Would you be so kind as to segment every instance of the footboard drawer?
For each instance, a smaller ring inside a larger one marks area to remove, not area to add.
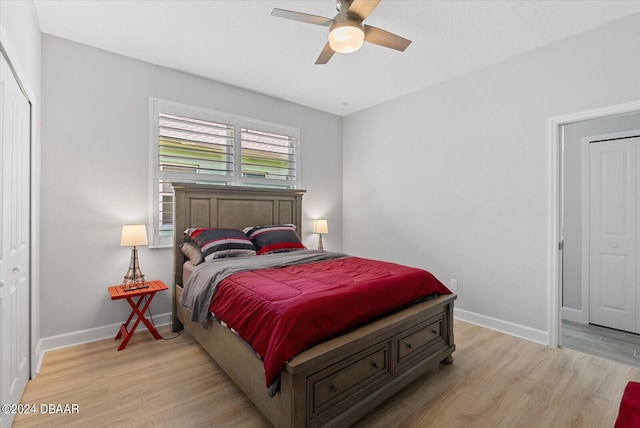
[[[308,409],[309,425],[313,426],[322,425],[327,418],[361,400],[377,388],[378,384],[391,376],[391,362],[392,338],[388,340],[369,347],[330,367],[314,374],[307,378]]]
[[[446,346],[446,337],[447,333],[446,322],[446,313],[443,312],[416,326],[402,332],[397,335],[396,350],[396,361],[398,369],[402,369],[404,366],[409,365],[415,359],[430,353],[435,349],[441,346]]]

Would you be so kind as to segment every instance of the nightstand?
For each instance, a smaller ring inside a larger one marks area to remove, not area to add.
[[[162,339],[155,328],[144,315],[148,308],[153,298],[157,292],[169,289],[162,281],[151,281],[144,283],[149,287],[127,292],[122,285],[118,285],[107,287],[112,300],[126,299],[132,310],[126,322],[122,324],[114,340],[124,338],[117,351],[124,349],[141,320],[156,340]],[[133,319],[134,315],[138,315],[131,328],[128,329],[129,325]],[[143,303],[145,296],[148,296],[145,303]],[[134,303],[134,298],[138,299]]]

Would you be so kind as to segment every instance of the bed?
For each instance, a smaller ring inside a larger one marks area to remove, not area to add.
[[[175,232],[174,258],[175,272],[172,330],[186,329],[212,357],[274,426],[285,427],[348,426],[361,418],[391,396],[441,362],[450,364],[455,347],[453,333],[453,306],[456,295],[448,294],[410,305],[375,319],[305,350],[286,362],[279,374],[278,392],[271,397],[265,384],[265,369],[262,362],[245,342],[230,330],[213,319],[206,321],[206,328],[192,318],[192,312],[180,304],[183,292],[183,266],[186,259],[179,246],[189,237]],[[174,227],[177,232],[191,228],[224,228],[241,229],[255,225],[292,224],[301,232],[303,190],[211,186],[174,183]]]

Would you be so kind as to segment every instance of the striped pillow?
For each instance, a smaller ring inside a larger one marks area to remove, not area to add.
[[[234,229],[191,228],[184,231],[200,247],[205,261],[208,261],[213,259],[227,257],[250,256],[256,255],[256,250],[253,244],[242,231]]]
[[[293,251],[305,249],[295,230],[295,225],[285,225],[259,226],[258,227],[248,228],[244,230],[247,235],[256,248],[256,253],[259,255]]]

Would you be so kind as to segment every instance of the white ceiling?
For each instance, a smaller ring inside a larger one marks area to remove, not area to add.
[[[36,0],[35,5],[43,32],[152,63],[180,70],[340,115],[345,115],[472,71],[640,11],[640,0],[614,1],[478,1],[425,1],[383,0],[365,22],[413,40],[404,53],[365,43],[361,50],[352,54],[336,54],[327,65],[313,65],[326,41],[328,28],[270,16],[273,7],[330,17],[336,15],[335,2],[331,0],[167,1],[74,0],[70,1]]]

